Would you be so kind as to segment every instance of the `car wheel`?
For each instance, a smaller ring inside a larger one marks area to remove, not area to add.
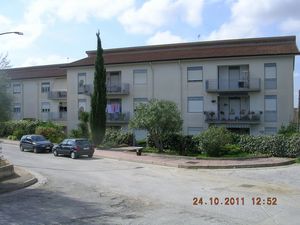
[[[71,152],[71,157],[72,159],[76,159],[77,157],[75,152]]]
[[[55,149],[53,152],[54,156],[56,156],[57,158],[58,154],[56,150]]]
[[[93,157],[93,154],[89,154],[88,157],[91,158]]]
[[[38,153],[38,151],[36,147],[33,147],[33,151],[34,153]]]
[[[22,145],[20,145],[20,150],[23,151],[24,151],[24,149]]]

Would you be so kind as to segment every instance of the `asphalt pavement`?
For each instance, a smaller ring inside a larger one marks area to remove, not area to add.
[[[21,152],[16,145],[3,144],[3,156],[16,166],[37,174],[44,182],[25,189],[0,195],[0,224],[180,224],[231,225],[270,224],[295,225],[300,223],[300,180],[298,175],[300,171],[300,164],[278,167],[266,168],[207,170],[209,169],[192,170],[102,158],[82,158],[73,160],[68,157],[55,157],[51,154],[36,154],[29,152]]]

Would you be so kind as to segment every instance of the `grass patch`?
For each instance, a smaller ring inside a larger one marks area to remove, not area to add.
[[[295,162],[298,163],[300,163],[300,157],[296,158]]]

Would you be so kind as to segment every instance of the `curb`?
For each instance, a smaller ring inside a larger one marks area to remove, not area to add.
[[[269,167],[273,167],[290,165],[295,163],[297,161],[294,159],[290,159],[282,162],[268,163],[254,164],[226,165],[219,166],[217,165],[191,165],[179,164],[175,165],[170,163],[164,163],[153,161],[142,161],[140,160],[119,158],[115,157],[103,156],[94,155],[94,157],[99,158],[105,158],[117,160],[121,161],[136,162],[136,163],[149,164],[163,166],[179,168],[188,169],[227,169],[248,168],[252,168]]]
[[[180,168],[176,165],[175,165],[167,163],[161,163],[153,161],[143,161],[132,159],[127,159],[112,157],[106,156],[102,156],[94,155],[95,158],[104,158],[116,160],[123,161],[139,163],[144,164],[156,165],[163,166],[178,168]]]
[[[178,168],[193,169],[227,169],[246,168],[254,168],[269,167],[273,167],[290,165],[295,163],[296,161],[295,159],[291,159],[283,162],[273,163],[252,164],[244,165],[227,165],[221,166],[209,165],[205,166],[197,165],[188,165],[180,164],[179,163]]]
[[[16,193],[14,192],[25,190],[25,188],[26,188],[35,184],[38,183],[38,179],[32,173],[27,170],[23,168],[17,167],[16,171],[21,170],[22,170],[31,175],[32,176],[31,178],[22,182],[17,182],[13,184],[11,184],[11,187],[3,189],[1,189],[0,196],[4,195],[2,194],[7,194]],[[12,177],[11,179],[17,179],[13,177]],[[17,175],[19,174],[17,173],[16,173]]]
[[[10,164],[5,165],[0,167],[0,179],[7,178],[13,175],[14,175],[14,167],[13,165],[9,163]]]

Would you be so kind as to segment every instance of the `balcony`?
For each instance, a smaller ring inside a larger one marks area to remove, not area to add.
[[[55,100],[67,99],[67,91],[52,91],[48,92],[48,99]]]
[[[219,82],[221,81],[217,79],[215,80],[206,80],[206,91],[208,92],[215,93],[234,92],[257,92],[261,90],[261,83],[260,78],[250,78],[252,79],[244,80],[230,80],[227,82]]]
[[[50,112],[49,115],[49,119],[53,121],[67,121],[67,112]]]
[[[205,116],[205,121],[210,124],[247,124],[251,125],[251,124],[255,125],[256,124],[260,124],[261,120],[262,111],[256,112],[252,111],[247,113],[240,113],[239,115],[235,115],[233,116],[229,114],[228,116],[225,116],[224,112],[220,112],[208,111],[209,112],[204,112]]]
[[[128,112],[123,113],[119,113],[115,112],[116,113],[106,113],[106,119],[108,124],[117,124],[128,123],[130,119],[130,113]]]
[[[42,112],[41,115],[41,119],[44,121],[67,121],[67,112]]]
[[[110,95],[128,95],[129,93],[129,83],[123,83],[119,85],[107,85],[106,90],[107,88],[107,94]]]

